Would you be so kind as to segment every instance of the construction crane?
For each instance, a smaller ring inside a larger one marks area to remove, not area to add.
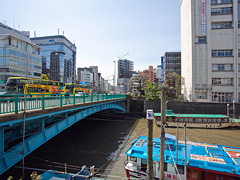
[[[118,57],[118,61],[119,60],[128,55],[129,53],[130,52],[127,53],[121,57]]]

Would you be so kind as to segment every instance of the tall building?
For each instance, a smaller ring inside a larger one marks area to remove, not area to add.
[[[163,65],[164,73],[164,77],[166,77],[168,73],[172,73],[174,72],[180,75],[181,75],[181,52],[165,52],[163,59]]]
[[[130,79],[133,75],[133,62],[129,60],[125,59],[119,59],[118,62],[118,74],[117,85],[117,89],[118,93],[121,93],[126,94],[128,90],[128,83]]]
[[[65,36],[61,35],[57,35],[53,36],[37,37],[31,39],[32,42],[38,45],[42,48],[40,52],[40,53],[42,57],[42,72],[47,75],[49,79],[69,83],[75,83],[76,81],[76,48],[75,44],[71,43]]]
[[[29,37],[31,33],[24,31],[19,31],[10,27],[0,23],[0,83],[0,91],[3,91],[8,77],[20,77],[37,78],[41,78],[42,70],[42,60],[40,54],[40,49],[42,48],[36,45],[31,42]]]
[[[201,101],[226,102],[239,101],[239,72],[240,68],[238,60],[239,58],[240,40],[239,35],[240,5],[240,1],[236,0],[213,0],[209,1],[205,0],[181,0],[181,56],[182,66],[181,64],[182,75],[185,79],[185,85],[183,91],[185,98],[191,101]]]
[[[89,69],[90,67],[93,71],[93,90],[94,92],[98,92],[98,66],[90,66]]]

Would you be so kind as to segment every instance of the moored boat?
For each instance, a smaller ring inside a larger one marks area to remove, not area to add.
[[[193,179],[199,180],[203,179],[207,180],[210,179],[215,180],[219,179],[224,180],[235,180],[240,179],[240,147],[236,147],[226,146],[214,144],[210,144],[194,142],[186,141],[186,164],[185,161],[185,141],[176,141],[174,137],[166,134],[165,146],[164,155],[164,179],[177,179],[188,180]],[[143,136],[138,138],[126,152],[127,160],[125,164],[126,174],[129,179],[133,178],[146,179],[147,163],[147,137]],[[159,172],[160,150],[160,139],[153,138],[153,175],[154,179],[159,179]]]
[[[166,110],[166,116],[165,114],[166,120],[166,127],[175,127],[179,126],[180,127],[184,127],[184,123],[186,123],[186,127],[191,128],[217,128],[215,129],[221,128],[225,128],[231,126],[231,124],[233,124],[230,117],[225,115],[217,114],[176,114],[171,110]],[[155,121],[155,122],[159,127],[161,124],[161,113],[153,113]]]

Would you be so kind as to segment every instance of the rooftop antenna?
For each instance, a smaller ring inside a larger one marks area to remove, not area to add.
[[[6,22],[6,20],[2,20],[4,25],[6,25],[7,20]]]
[[[13,27],[15,30],[15,16],[13,16]]]

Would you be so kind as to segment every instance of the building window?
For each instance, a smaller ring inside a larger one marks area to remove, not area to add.
[[[218,22],[216,23],[212,23],[211,25],[211,29],[228,29],[232,28],[232,22]]]
[[[212,84],[215,85],[233,85],[233,78],[212,78]]]
[[[212,71],[233,71],[233,64],[213,64],[212,67]]]
[[[212,50],[212,57],[232,57],[233,55],[232,54],[232,50]]]
[[[224,4],[231,4],[232,2],[232,0],[211,0],[211,5]]]
[[[232,102],[233,93],[231,92],[212,92],[212,101],[215,102]]]
[[[224,7],[222,8],[212,8],[211,11],[211,15],[221,15],[232,14],[232,7]]]
[[[206,43],[206,37],[198,37],[198,43],[202,44],[200,43]]]

